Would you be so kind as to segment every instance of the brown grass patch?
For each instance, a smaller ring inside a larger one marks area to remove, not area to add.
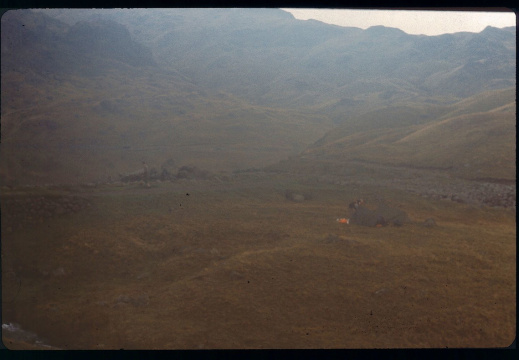
[[[408,195],[391,198],[389,191],[387,201],[406,210],[414,222],[400,227],[371,228],[337,223],[335,218],[345,214],[348,200],[357,194],[338,186],[299,187],[312,193],[312,200],[296,203],[287,201],[282,190],[290,185],[288,180],[279,184],[212,188],[202,184],[164,184],[150,192],[134,189],[114,193],[109,188],[92,194],[93,208],[77,214],[56,219],[2,236],[3,272],[3,319],[37,334],[49,344],[64,349],[90,349],[307,348],[500,347],[509,345],[515,336],[515,248],[515,212],[475,208],[463,204],[435,202]],[[425,229],[421,223],[425,217],[435,217],[439,226]],[[359,191],[368,199],[374,191],[366,188]],[[21,282],[20,290],[15,293],[17,279]],[[4,344],[12,346],[4,332]]]

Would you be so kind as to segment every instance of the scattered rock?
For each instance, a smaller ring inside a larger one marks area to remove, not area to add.
[[[62,215],[66,213],[65,207],[64,209],[61,205],[58,205],[55,210],[55,214],[58,215]]]
[[[404,223],[401,220],[397,219],[395,220],[394,220],[392,224],[394,225],[392,226],[399,227],[403,226]]]
[[[210,173],[208,171],[197,168],[199,167],[193,166],[182,166],[178,171],[176,177],[176,178],[181,179],[195,179],[204,180],[209,179],[212,177]]]
[[[361,244],[358,241],[350,239],[344,239],[343,242],[348,245],[351,246],[356,246]]]
[[[55,276],[63,276],[65,275],[65,271],[63,267],[60,267],[52,271],[52,274]]]
[[[39,340],[38,336],[34,333],[24,330],[17,324],[13,323],[9,323],[5,324],[2,324],[2,329],[3,335],[7,335],[11,338],[18,341],[25,341],[30,343],[34,343]]]
[[[244,275],[241,273],[236,271],[232,271],[230,274],[230,278],[233,280],[240,280],[244,278]]]
[[[433,218],[429,218],[425,220],[423,224],[426,227],[433,227],[437,226],[436,222]]]
[[[149,303],[149,296],[146,294],[142,294],[137,297],[133,299],[132,304],[136,306],[147,306]]]
[[[374,294],[378,296],[383,295],[383,294],[388,292],[389,290],[386,288],[382,288],[376,291],[375,292]]]
[[[360,205],[350,219],[350,223],[358,225],[375,227],[376,226],[385,226],[392,223],[396,226],[401,226],[405,223],[407,223],[410,221],[406,213],[399,209],[390,207],[386,205],[381,205],[377,210],[371,210]]]
[[[116,300],[116,305],[119,304],[129,304],[131,302],[131,298],[129,296],[125,295],[120,295]]]
[[[148,272],[144,272],[140,274],[136,277],[139,280],[149,276],[151,274]]]
[[[392,176],[384,178],[380,177],[374,177],[370,179],[362,179],[363,184],[368,184],[404,190],[430,199],[456,202],[477,205],[515,209],[516,205],[516,185],[510,180],[485,179],[469,180],[450,177],[445,181],[444,175],[427,172],[415,169],[409,171],[407,176],[400,173],[396,176]],[[337,176],[328,175],[319,177],[317,182],[330,183],[337,183],[341,178]],[[350,188],[355,181],[350,180],[348,185]]]
[[[334,234],[329,234],[324,240],[325,243],[337,243],[341,241],[341,239],[338,235]]]
[[[25,228],[28,226],[42,223],[47,219],[68,214],[73,212],[77,213],[91,206],[88,200],[75,196],[58,196],[34,197],[29,196],[25,197],[15,197],[2,199],[2,211],[3,219],[2,227],[14,229],[15,228]]]
[[[336,234],[330,234],[324,239],[324,243],[330,244],[334,244],[339,243],[351,246],[356,246],[360,244],[358,241],[351,239],[347,239],[340,236]]]
[[[149,303],[149,296],[146,294],[141,294],[137,296],[121,295],[117,297],[116,302],[114,306],[129,305],[137,306],[138,307],[147,306]]]
[[[286,190],[285,193],[285,198],[288,200],[296,202],[302,202],[306,199],[304,195],[296,193],[290,190]]]
[[[303,195],[299,194],[294,194],[292,198],[293,201],[298,202],[302,202],[306,199],[305,198]]]

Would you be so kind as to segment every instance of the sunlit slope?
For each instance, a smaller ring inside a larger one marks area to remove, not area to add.
[[[492,91],[486,91],[470,97],[458,102],[452,106],[452,110],[446,114],[443,118],[453,117],[458,115],[490,111],[504,111],[505,108],[511,111],[515,111],[516,87]]]
[[[418,105],[405,105],[377,110],[351,120],[329,133],[304,152],[305,157],[340,161],[355,160],[402,166],[445,169],[458,176],[474,178],[515,179],[515,88],[482,93],[449,106],[432,106],[422,108]]]

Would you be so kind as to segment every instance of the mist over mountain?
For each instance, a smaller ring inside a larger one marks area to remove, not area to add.
[[[398,29],[375,26],[365,30],[335,26],[311,20],[307,21],[296,20],[291,14],[275,9],[148,9],[142,10],[56,10],[50,13],[60,19],[66,19],[70,22],[86,19],[111,19],[127,26],[135,39],[150,47],[158,64],[172,67],[207,87],[224,89],[259,104],[288,106],[321,105],[330,101],[359,98],[364,94],[376,93],[385,98],[399,98],[412,99],[418,96],[447,96],[466,97],[482,91],[515,85],[515,28],[498,29],[489,27],[480,33],[460,33],[435,36],[409,35]]]
[[[412,159],[400,148],[405,145],[410,152],[423,141],[405,137],[429,127],[432,134],[457,116],[481,119],[482,112],[488,121],[475,120],[466,124],[463,131],[482,124],[492,124],[493,134],[500,134],[515,124],[515,76],[516,56],[515,27],[502,29],[489,27],[480,33],[460,33],[437,36],[409,35],[400,30],[378,26],[364,30],[295,19],[291,14],[278,9],[159,9],[113,10],[56,9],[8,11],[2,18],[2,153],[0,170],[4,182],[94,181],[134,169],[143,158],[158,168],[173,159],[176,164],[192,163],[216,171],[266,166],[303,152],[331,158],[359,152],[346,158],[418,166],[428,162],[434,167],[464,167],[463,176],[478,177],[483,173],[508,178],[515,176],[515,167],[501,165],[506,171],[495,171],[490,161],[478,163],[479,173],[471,173],[466,159],[455,159],[448,164],[429,160],[437,157],[435,146],[427,147]],[[509,150],[514,137],[504,137],[501,142],[492,140],[484,150],[497,155],[497,148]],[[392,131],[394,144],[382,148],[368,145],[383,134],[387,138]],[[454,144],[455,138],[445,137],[445,147],[470,149],[476,143]],[[353,138],[364,139],[363,150],[352,151]],[[476,106],[486,101],[494,104],[483,110]],[[341,143],[330,150],[330,138]],[[472,107],[463,105],[477,98]]]
[[[66,37],[66,41],[72,49],[82,56],[100,57],[117,60],[130,65],[137,66],[154,65],[154,61],[150,49],[132,40],[128,29],[124,26],[114,21],[106,20],[100,20],[88,22],[79,22],[72,26],[69,30]]]

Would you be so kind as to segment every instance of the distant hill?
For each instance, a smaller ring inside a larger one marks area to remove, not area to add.
[[[334,161],[340,166],[347,166],[347,162],[351,160],[398,166],[437,169],[442,169],[454,175],[471,179],[486,178],[514,180],[516,173],[515,144],[516,145],[515,88],[490,91],[473,96],[448,106],[437,106],[401,105],[371,112],[363,115],[335,128],[305,151],[301,157],[307,159]]]
[[[335,26],[313,20],[303,21],[295,19],[291,14],[275,9],[153,9],[149,10],[54,10],[48,13],[71,23],[86,19],[110,19],[125,25],[135,38],[150,47],[158,64],[177,69],[201,86],[230,92],[257,105],[279,106],[284,108],[316,106],[340,123],[341,113],[346,110],[343,105],[353,103],[364,106],[382,105],[399,100],[414,100],[425,97],[432,101],[434,97],[460,99],[483,91],[515,86],[515,27],[502,29],[488,27],[480,33],[459,33],[436,36],[410,35],[396,29],[377,26],[365,30]]]
[[[74,72],[79,75],[91,75],[89,68],[93,71],[109,68],[109,62],[113,60],[135,66],[153,65],[154,61],[150,49],[132,39],[130,34],[126,27],[113,21],[107,20],[100,20],[88,22],[79,22],[72,26],[67,25],[40,12],[25,10],[13,10],[4,14],[2,18],[2,71],[31,70],[45,76],[49,72],[55,73]],[[87,71],[86,74],[77,73],[82,70]]]
[[[6,14],[2,19],[2,135],[0,171],[4,183],[61,183],[105,180],[110,177],[117,179],[117,174],[138,170],[143,159],[158,170],[165,164],[176,166],[192,164],[214,171],[264,166],[299,152],[333,126],[325,116],[303,111],[274,109],[252,105],[234,96],[215,90],[205,90],[174,70],[156,66],[149,50],[133,40],[124,26],[108,20],[84,21],[71,26],[37,12],[17,11]],[[34,46],[24,39],[36,39]]]
[[[164,164],[192,164],[215,171],[262,167],[295,155],[309,147],[307,153],[380,161],[378,152],[401,151],[393,162],[448,167],[477,163],[461,158],[453,164],[434,163],[426,153],[409,155],[417,141],[407,137],[419,130],[432,135],[440,129],[473,117],[475,123],[501,131],[500,125],[507,128],[513,100],[503,103],[502,115],[494,104],[515,91],[515,28],[498,29],[490,27],[478,34],[460,33],[432,37],[409,35],[397,29],[375,27],[365,30],[328,25],[317,21],[297,21],[291,14],[277,9],[56,9],[8,11],[1,19],[2,131],[0,174],[4,183],[93,181],[133,170],[144,160],[158,168]],[[498,144],[489,138],[487,153],[499,156]],[[446,146],[474,146],[453,139],[457,143]],[[351,150],[359,143],[366,151]]]

